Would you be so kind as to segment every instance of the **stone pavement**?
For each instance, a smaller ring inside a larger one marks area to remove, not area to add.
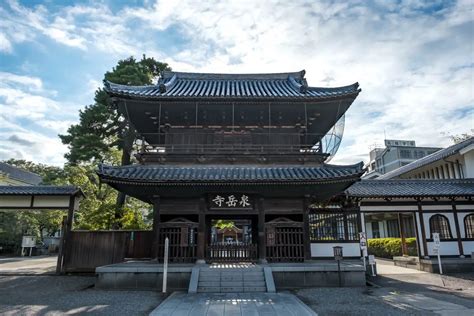
[[[55,273],[57,261],[57,256],[33,256],[31,257],[0,257],[0,275],[26,275],[47,274],[51,274]]]
[[[378,276],[373,279],[374,283],[383,287],[374,289],[374,294],[381,298],[385,303],[402,310],[410,309],[422,313],[431,313],[443,315],[454,315],[458,316],[467,315],[474,315],[474,281],[442,275],[424,272],[412,269],[395,266],[389,262],[377,260],[377,266]]]
[[[286,293],[203,293],[191,294],[176,292],[169,296],[166,300],[153,311],[150,315],[155,316],[168,316],[197,315],[202,316],[206,315],[225,316],[245,316],[272,316],[276,315],[287,316],[317,316],[314,312],[294,295]]]

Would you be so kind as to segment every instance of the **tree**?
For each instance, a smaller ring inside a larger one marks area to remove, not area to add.
[[[63,143],[68,145],[70,151],[65,155],[69,165],[74,165],[103,162],[111,162],[110,156],[113,150],[119,150],[121,154],[120,165],[127,165],[131,163],[133,146],[136,136],[136,132],[114,106],[110,104],[108,94],[102,89],[98,89],[95,94],[94,103],[79,112],[79,123],[70,126],[65,135],[59,135]],[[141,60],[137,61],[133,56],[119,61],[115,67],[104,75],[104,79],[114,83],[128,85],[143,85],[152,84],[153,80],[159,76],[162,71],[171,69],[168,64],[157,61],[153,58],[147,58],[144,54]],[[125,194],[118,194],[116,202],[117,207],[115,216],[118,220],[122,215],[122,208],[125,203]]]
[[[456,135],[451,135],[449,136],[454,143],[457,144],[469,139],[473,137],[474,137],[474,129],[471,129],[470,132],[460,134]]]

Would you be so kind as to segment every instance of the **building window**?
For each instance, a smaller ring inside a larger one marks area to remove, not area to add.
[[[465,230],[466,238],[474,238],[474,213],[466,216],[465,216],[464,220],[464,224]]]
[[[372,238],[380,238],[380,229],[379,222],[377,221],[375,222],[371,222],[372,234]]]
[[[314,213],[309,215],[310,237],[310,241],[325,241],[323,240],[332,241],[357,241],[359,232],[357,223],[358,219],[357,213]]]
[[[387,220],[387,232],[388,236],[386,237],[398,238],[400,237],[400,233],[398,219],[394,219],[392,220]]]
[[[412,157],[411,152],[410,150],[407,150],[403,149],[405,150],[400,150],[400,157],[402,158],[406,158],[408,159]]]
[[[431,216],[430,220],[429,221],[431,234],[431,238],[433,238],[433,233],[439,233],[440,239],[451,239],[452,237],[450,228],[449,223],[449,221],[446,216],[438,214]]]

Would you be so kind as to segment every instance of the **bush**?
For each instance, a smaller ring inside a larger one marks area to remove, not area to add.
[[[374,239],[368,239],[368,253],[378,257],[391,259],[395,256],[402,256],[402,247],[400,238],[376,238]],[[405,238],[408,250],[408,255],[413,256],[417,256],[417,251],[416,238]]]

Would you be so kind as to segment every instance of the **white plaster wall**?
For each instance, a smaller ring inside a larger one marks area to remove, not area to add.
[[[425,226],[426,238],[429,239],[431,238],[431,233],[430,229],[429,220],[433,215],[440,214],[446,216],[446,217],[449,221],[451,232],[452,238],[457,238],[456,230],[455,226],[454,217],[453,213],[440,212],[438,213],[424,213],[423,215]]]
[[[3,207],[29,207],[31,203],[31,196],[3,196],[1,197],[0,198],[0,206]]]
[[[467,178],[474,178],[474,149],[472,149],[464,154],[464,177]]]
[[[465,256],[471,256],[471,255],[474,251],[474,241],[464,241],[462,242],[463,246],[463,251]]]
[[[343,253],[344,257],[360,257],[361,255],[359,243],[311,243],[311,257],[333,257],[334,255],[333,246],[339,246],[343,247]]]
[[[474,212],[474,205],[456,205],[456,209],[459,211],[460,210],[467,210],[473,212]]]
[[[33,207],[60,207],[64,208],[69,206],[69,196],[35,196],[33,205],[35,206]]]
[[[417,205],[416,204],[414,205],[408,205],[402,206],[398,205],[388,206],[363,206],[365,205],[360,206],[360,210],[364,212],[386,212],[384,211],[391,212],[412,211],[417,211],[418,209]]]
[[[459,255],[459,249],[457,241],[441,241],[440,251],[440,255],[444,256],[453,255]],[[427,242],[428,252],[430,256],[436,256],[436,255],[433,249],[434,247],[434,243],[432,242]]]

